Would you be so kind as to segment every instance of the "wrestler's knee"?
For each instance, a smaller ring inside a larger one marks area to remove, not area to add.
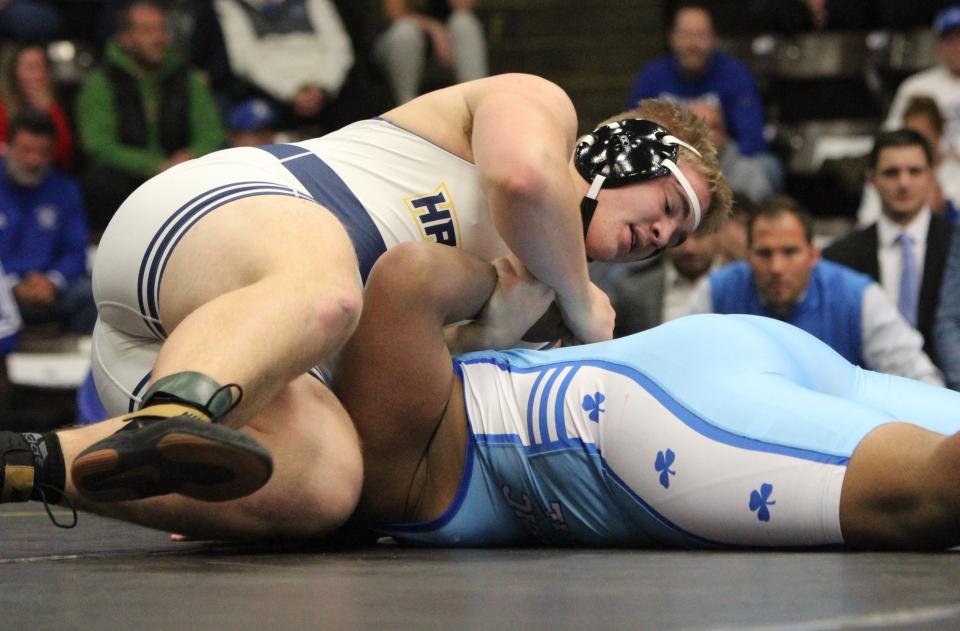
[[[883,548],[941,549],[955,545],[960,541],[957,525],[960,518],[960,435],[944,436],[907,423],[891,423],[882,426],[867,435],[855,451],[849,463],[841,496],[840,518],[845,542],[852,547]]]

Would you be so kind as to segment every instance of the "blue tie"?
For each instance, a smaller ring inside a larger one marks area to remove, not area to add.
[[[902,259],[898,306],[899,310],[904,317],[912,326],[916,327],[917,321],[918,295],[918,278],[916,258],[912,247],[913,239],[905,233],[901,233],[897,239],[901,247]]]

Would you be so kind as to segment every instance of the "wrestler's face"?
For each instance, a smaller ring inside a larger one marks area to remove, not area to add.
[[[648,181],[616,188],[602,188],[598,196],[598,205],[585,240],[587,255],[599,261],[626,262],[648,258],[661,250],[681,244],[694,229],[694,215],[688,199],[677,179],[671,174]],[[706,179],[696,166],[681,158],[679,167],[696,193],[704,216],[709,211],[710,191]],[[574,174],[585,192],[588,186],[574,169]]]
[[[802,224],[793,213],[784,212],[772,218],[761,216],[754,221],[748,255],[748,261],[753,273],[754,280],[763,303],[774,312],[785,315],[790,312],[807,288],[812,270],[820,258],[820,250],[808,241]]]
[[[933,182],[932,170],[922,147],[915,145],[886,147],[879,152],[875,169],[868,171],[868,177],[880,193],[883,214],[898,224],[908,224],[924,207]]]
[[[125,51],[133,57],[139,64],[150,67],[158,66],[166,56],[169,46],[169,37],[166,16],[161,9],[147,5],[134,6],[130,11],[130,23],[128,28],[119,36],[120,42]]]
[[[678,12],[670,36],[671,47],[683,72],[689,75],[698,75],[704,71],[715,46],[715,38],[712,25],[712,20],[708,12],[698,8],[689,8]]]
[[[23,187],[32,188],[40,184],[48,172],[52,157],[53,139],[47,136],[33,133],[26,130],[20,130],[9,140],[6,156],[6,169],[9,176],[15,183]]]

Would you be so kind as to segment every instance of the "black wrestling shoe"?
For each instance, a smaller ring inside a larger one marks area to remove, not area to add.
[[[205,501],[225,501],[246,496],[261,488],[272,475],[272,458],[265,448],[243,432],[209,421],[189,407],[179,405],[180,415],[168,415],[173,404],[161,404],[147,407],[131,416],[127,425],[117,432],[87,448],[75,458],[71,470],[73,482],[81,494],[92,501],[119,501],[139,499],[174,493]]]
[[[62,528],[73,528],[77,523],[77,513],[72,504],[60,491],[39,481],[33,453],[30,444],[21,433],[0,430],[0,503],[27,502],[36,495],[38,500],[43,502],[46,512],[55,526]],[[72,513],[72,522],[60,522],[51,510],[50,501],[55,501],[59,497]],[[47,501],[49,492],[51,500]]]

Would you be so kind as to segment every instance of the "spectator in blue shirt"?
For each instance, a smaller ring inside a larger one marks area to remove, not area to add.
[[[813,219],[797,201],[785,196],[771,196],[761,204],[748,221],[748,254],[746,260],[733,263],[713,272],[696,287],[689,303],[689,313],[744,313],[778,319],[803,329],[827,344],[849,361],[873,370],[943,385],[942,376],[923,349],[923,338],[901,315],[892,299],[868,276],[833,262],[821,259],[820,250],[813,243]]]
[[[676,12],[669,38],[671,54],[650,62],[637,76],[631,92],[628,108],[635,107],[640,100],[647,98],[666,98],[684,103],[705,100],[722,109],[728,132],[743,155],[760,157],[778,191],[782,188],[782,168],[774,156],[770,154],[763,135],[764,119],[763,105],[755,81],[745,64],[718,50],[711,13],[704,7],[696,4],[683,4]]]
[[[89,277],[86,270],[86,250],[88,243],[88,230],[79,186],[75,181],[52,166],[52,152],[57,130],[46,113],[25,110],[11,122],[7,151],[0,165],[0,256],[25,323],[59,322],[68,333],[91,333],[96,314]]]

